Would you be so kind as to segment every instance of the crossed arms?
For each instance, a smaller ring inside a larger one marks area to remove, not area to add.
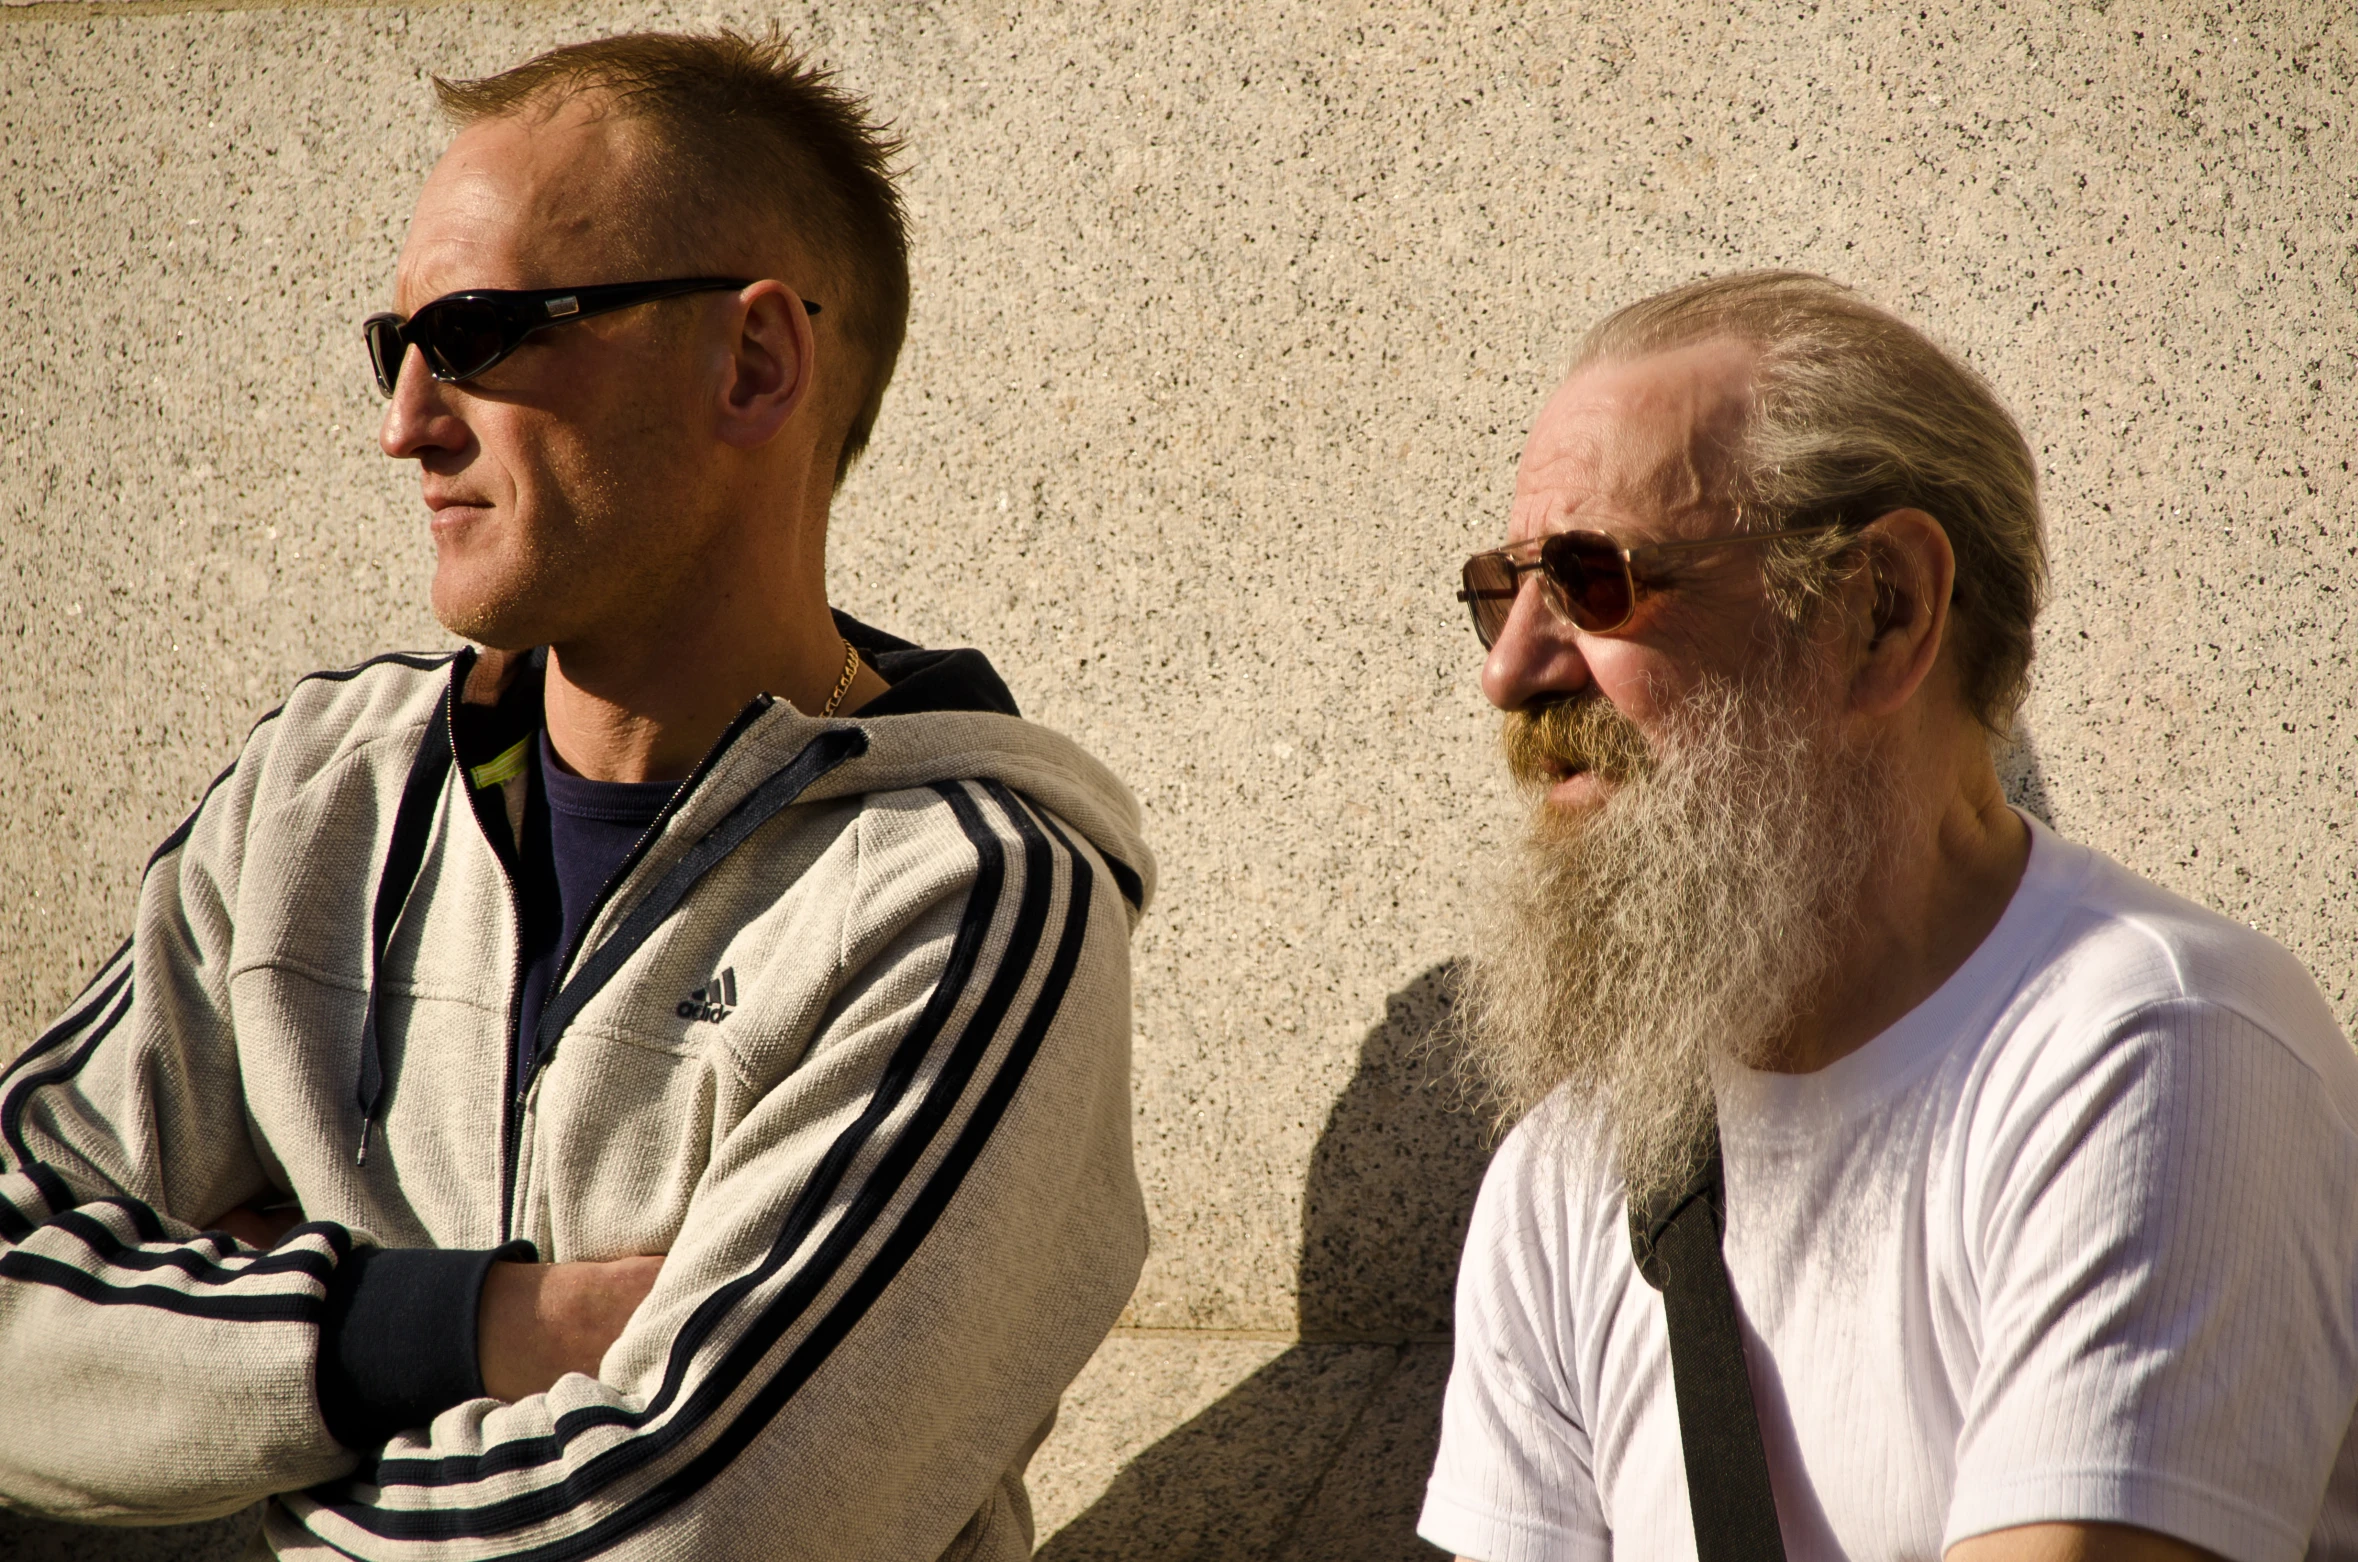
[[[868,840],[861,923],[814,940],[845,958],[797,1033],[776,1029],[774,1067],[735,1049],[698,1074],[642,1048],[583,1046],[541,1085],[543,1115],[634,1067],[699,1101],[710,1143],[663,1142],[699,1163],[661,1186],[634,1184],[638,1097],[626,1091],[607,1132],[625,1180],[607,1188],[592,1162],[562,1196],[601,1205],[605,1229],[675,1223],[660,1261],[590,1248],[545,1254],[621,1264],[493,1265],[476,1328],[486,1396],[437,1406],[382,1447],[343,1446],[327,1430],[316,1387],[325,1297],[354,1253],[427,1251],[433,1233],[372,1182],[409,1156],[412,1185],[431,1191],[432,1113],[356,1169],[348,1147],[304,1151],[350,1088],[306,1038],[350,1033],[339,990],[240,948],[254,922],[239,882],[254,785],[234,772],[148,871],[135,935],[69,1012],[0,1082],[0,1482],[12,1505],[68,1518],[153,1523],[216,1517],[274,1493],[269,1538],[284,1550],[331,1544],[352,1556],[482,1554],[939,1555],[968,1523],[1021,1512],[1009,1488],[1067,1384],[1125,1301],[1144,1251],[1143,1220],[1128,1160],[1127,914],[1100,858],[1020,796],[981,784],[917,789]],[[276,1242],[266,1251],[197,1224],[276,1189],[311,1217],[280,1234],[233,1213],[224,1224]],[[400,1086],[428,1092],[437,1032],[419,999]],[[923,858],[924,874],[879,871],[896,841]]]
[[[487,1271],[479,1303],[477,1350],[485,1394],[509,1402],[547,1391],[569,1372],[595,1377],[604,1357],[655,1283],[663,1260],[659,1255],[538,1265],[500,1260]],[[259,1210],[242,1205],[205,1224],[206,1229],[224,1231],[244,1245],[267,1252],[303,1221],[299,1208]]]

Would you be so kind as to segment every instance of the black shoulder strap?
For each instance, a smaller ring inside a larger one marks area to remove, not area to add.
[[[1785,1556],[1722,1243],[1725,1209],[1721,1148],[1714,1125],[1705,1155],[1686,1184],[1629,1209],[1631,1248],[1639,1273],[1663,1295],[1676,1402],[1699,1562],[1782,1562]]]

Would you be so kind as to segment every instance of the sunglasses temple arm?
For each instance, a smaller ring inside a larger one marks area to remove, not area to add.
[[[1660,542],[1620,550],[1625,559],[1633,563],[1639,557],[1658,553],[1771,542],[1796,537],[1815,535],[1840,529],[1836,524],[1829,523],[1802,527],[1781,529],[1757,533],[1741,533],[1718,537]]]

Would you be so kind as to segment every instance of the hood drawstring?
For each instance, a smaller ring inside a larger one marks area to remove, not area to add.
[[[390,937],[419,875],[438,806],[453,762],[448,694],[421,739],[403,787],[373,905],[371,955],[359,1058],[357,1100],[361,1121],[355,1165],[365,1165],[370,1133],[385,1089],[379,1016],[379,993]]]

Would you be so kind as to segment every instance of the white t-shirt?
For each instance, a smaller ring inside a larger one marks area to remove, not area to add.
[[[2358,1058],[2300,964],[2266,938],[2170,895],[2036,825],[2025,879],[1989,938],[1932,997],[1858,1052],[1807,1076],[1741,1072],[1720,1091],[1729,1224],[1725,1245],[1789,1558],[1932,1562],[1955,1540],[2017,1524],[2065,1520],[2133,1523],[2242,1559],[2358,1558]],[[1420,1532],[1437,1546],[1486,1562],[1695,1556],[1660,1296],[1633,1270],[1622,1189],[1607,1136],[1557,1096],[1510,1135],[1484,1181],[1460,1273],[1454,1367]]]

